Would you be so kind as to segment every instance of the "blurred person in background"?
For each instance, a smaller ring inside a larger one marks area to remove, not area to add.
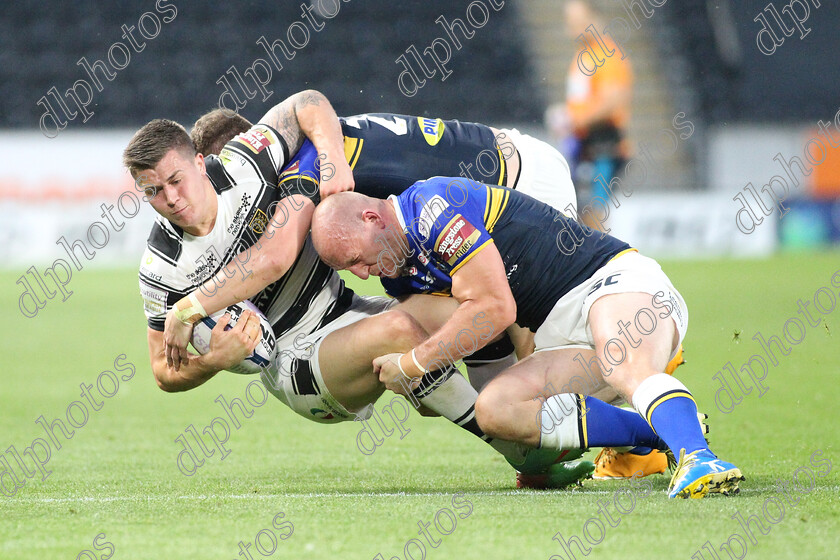
[[[607,34],[601,32],[605,27],[601,14],[585,0],[570,0],[565,7],[565,32],[568,39],[576,42],[577,47],[568,71],[565,103],[554,104],[546,111],[546,125],[569,164],[579,199],[577,207],[582,208],[597,197],[609,200],[609,182],[621,174],[621,169],[630,155],[625,136],[629,121],[632,96],[632,71],[630,62]],[[601,230],[602,225],[585,215],[586,225]]]
[[[605,203],[610,200],[609,183],[623,173],[623,168],[630,155],[626,135],[631,113],[633,75],[629,59],[606,32],[603,15],[586,0],[569,0],[565,6],[565,34],[577,47],[568,70],[565,102],[553,105],[546,111],[546,124],[559,150],[568,161],[578,198],[578,208],[584,209],[598,197]],[[640,468],[645,475],[665,472],[667,465],[666,455],[655,450],[649,452],[640,450],[605,448],[595,460],[596,468],[594,475],[595,479],[627,479]],[[604,230],[605,224],[594,219],[591,212],[580,212],[580,219],[590,228]],[[670,374],[683,361],[681,352],[667,370]]]

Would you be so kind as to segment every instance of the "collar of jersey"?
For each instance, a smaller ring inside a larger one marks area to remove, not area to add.
[[[397,218],[400,224],[402,231],[406,231],[406,224],[403,213],[401,207],[399,197],[395,195],[389,195],[388,200],[391,201],[395,210]]]

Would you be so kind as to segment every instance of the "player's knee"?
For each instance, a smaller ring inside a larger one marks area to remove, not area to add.
[[[378,334],[383,337],[381,340],[390,340],[402,345],[408,345],[413,346],[427,337],[427,335],[418,321],[406,312],[399,310],[392,310],[382,315],[380,326],[380,331]]]
[[[489,386],[478,395],[475,405],[475,413],[477,422],[484,433],[491,437],[499,437],[499,432],[504,424],[504,418],[501,412],[504,408],[499,401],[499,395]]]
[[[639,358],[629,355],[621,365],[615,367],[612,374],[605,380],[612,386],[620,392],[626,395],[632,394],[637,386],[645,379],[651,376],[664,371],[652,366],[649,360]]]

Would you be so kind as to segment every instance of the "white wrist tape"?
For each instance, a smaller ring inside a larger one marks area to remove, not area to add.
[[[413,382],[417,381],[417,378],[414,378],[407,375],[403,368],[401,364],[401,358],[406,354],[401,354],[397,359],[397,364],[400,371],[404,379],[408,380],[409,386],[410,387]]]
[[[411,354],[411,359],[412,357],[414,363],[418,370],[420,370],[424,375],[430,372],[428,371],[431,371],[421,365],[416,356],[416,349],[412,349]]]
[[[200,302],[199,302],[195,293],[190,293],[187,297],[180,299],[175,305],[175,315],[183,324],[192,325],[207,315],[206,311]]]

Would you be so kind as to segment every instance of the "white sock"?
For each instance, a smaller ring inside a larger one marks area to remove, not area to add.
[[[538,414],[540,425],[540,448],[547,448],[560,450],[581,448],[581,442],[578,424],[578,401],[576,395],[568,393],[549,396],[543,403]]]
[[[420,403],[483,440],[506,458],[518,465],[524,460],[524,453],[521,446],[515,443],[489,437],[480,428],[475,417],[475,404],[478,393],[456,369],[452,368],[448,372],[440,376],[436,380],[428,379],[429,374],[423,378],[424,382],[413,393]]]
[[[682,382],[670,375],[665,373],[661,373],[650,376],[640,383],[631,398],[634,409],[644,418],[649,421],[648,416],[648,410],[652,404],[665,394],[674,391],[682,391],[690,394],[687,388]]]

